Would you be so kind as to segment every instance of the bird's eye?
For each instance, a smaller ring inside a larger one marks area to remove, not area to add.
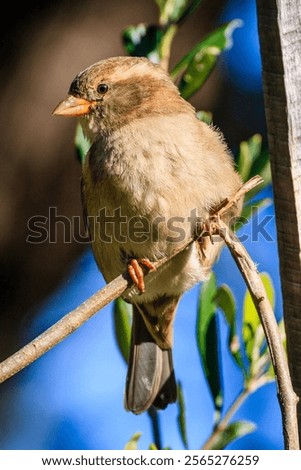
[[[108,91],[108,85],[103,83],[99,84],[97,87],[97,91],[98,93],[103,95],[104,94]]]

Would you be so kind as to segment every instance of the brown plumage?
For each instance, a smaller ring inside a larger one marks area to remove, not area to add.
[[[219,132],[199,121],[192,106],[180,97],[178,90],[164,71],[144,58],[117,57],[98,62],[80,73],[71,84],[68,97],[55,108],[54,114],[68,116],[80,116],[83,131],[92,143],[83,165],[83,198],[89,220],[89,229],[95,260],[108,283],[130,266],[135,279],[140,279],[124,299],[133,304],[133,320],[130,358],[126,384],[125,407],[135,413],[141,413],[153,405],[161,409],[176,400],[176,384],[172,360],[173,323],[178,302],[182,294],[196,283],[206,278],[221,249],[221,243],[212,244],[207,239],[201,248],[195,243],[157,271],[151,271],[145,280],[145,290],[138,263],[130,260],[147,259],[150,263],[172,253],[173,249],[189,238],[206,219],[211,209],[237,190],[242,182],[234,169],[232,159]],[[239,206],[224,218],[228,224],[232,216],[239,213]]]

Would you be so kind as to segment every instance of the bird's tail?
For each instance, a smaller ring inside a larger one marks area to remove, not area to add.
[[[153,336],[149,333],[142,315],[137,306],[133,305],[133,317],[131,343],[131,347],[126,384],[125,405],[126,409],[131,411],[137,415],[145,411],[152,405],[160,409],[164,409],[168,404],[176,401],[177,397],[177,388],[173,365],[171,348],[163,349],[159,346]]]

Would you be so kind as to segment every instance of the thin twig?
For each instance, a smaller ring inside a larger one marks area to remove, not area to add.
[[[236,398],[221,421],[217,424],[212,433],[202,447],[202,450],[212,450],[216,449],[216,445],[219,440],[221,435],[224,431],[235,413],[245,401],[252,392],[249,388],[244,388],[240,394]]]
[[[278,387],[278,397],[281,409],[285,448],[289,450],[298,450],[299,446],[297,413],[297,408],[298,398],[293,389],[285,352],[278,327],[273,310],[267,296],[265,288],[254,263],[246,250],[234,233],[220,220],[216,224],[216,232],[223,238],[231,253],[247,285],[263,327],[269,349]]]
[[[225,431],[229,423],[233,417],[249,396],[261,387],[267,384],[272,378],[267,379],[267,378],[260,374],[260,375],[254,377],[250,380],[244,384],[244,387],[234,400],[223,417],[217,424],[214,428],[212,433],[205,442],[202,447],[202,450],[213,450],[217,449],[217,445],[222,439],[222,435]]]
[[[215,208],[212,214],[213,215],[217,215],[220,217],[224,214],[235,204],[248,192],[252,190],[255,187],[263,182],[263,178],[261,176],[257,175],[256,175],[249,180],[241,186],[241,188],[229,199],[225,199],[219,206]]]

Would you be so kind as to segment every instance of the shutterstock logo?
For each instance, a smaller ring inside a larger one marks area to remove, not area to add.
[[[28,234],[26,240],[27,242],[32,244],[51,243],[57,243],[62,240],[65,243],[88,243],[90,242],[88,234],[86,230],[82,216],[73,216],[70,218],[65,215],[59,214],[58,213],[57,207],[49,207],[48,216],[36,215],[32,216],[27,222]]]
[[[157,243],[165,239],[168,243],[181,243],[196,233],[200,233],[203,227],[209,225],[207,221],[196,216],[197,212],[194,208],[187,217],[175,216],[167,218],[163,216],[151,218],[146,215],[137,215],[129,217],[123,213],[121,206],[109,212],[106,208],[101,208],[96,216],[91,216],[87,218],[88,233],[82,217],[78,216],[68,217],[58,213],[57,207],[49,207],[48,216],[34,215],[27,222],[28,233],[26,241],[33,244],[48,243],[56,243],[60,241],[67,243],[78,243],[85,244],[96,239],[104,243],[111,243],[115,242],[119,244],[134,243]],[[271,233],[273,215],[262,215],[254,206],[249,220],[242,217],[236,217],[231,220],[231,224],[241,242],[251,241],[256,242],[263,240],[270,242],[275,241]],[[218,242],[223,240],[218,236],[214,236],[213,241]]]

